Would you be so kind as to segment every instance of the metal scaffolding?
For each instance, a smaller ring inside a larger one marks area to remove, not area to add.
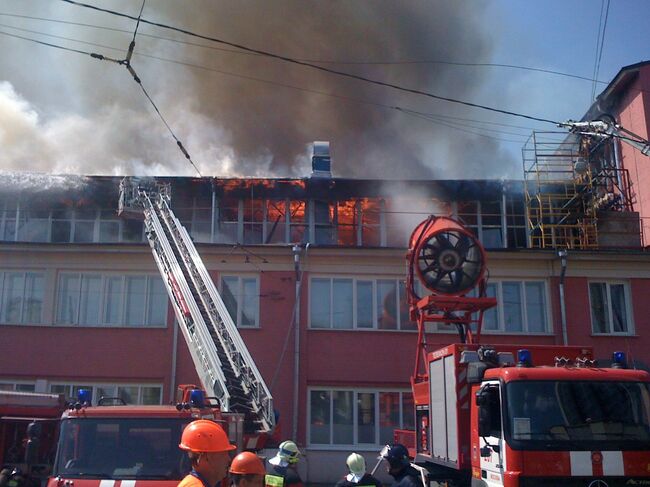
[[[617,166],[616,146],[610,141],[593,139],[560,131],[534,131],[522,149],[526,211],[529,235],[529,245],[534,248],[553,248],[586,249],[598,247],[598,214],[605,210],[632,211],[631,189],[627,172]]]

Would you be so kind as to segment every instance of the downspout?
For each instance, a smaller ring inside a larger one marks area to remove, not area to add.
[[[292,248],[294,259],[294,266],[296,282],[295,289],[295,304],[294,327],[295,332],[294,339],[294,360],[293,397],[292,439],[297,442],[298,420],[299,394],[300,352],[300,294],[302,279],[302,272],[300,268],[300,255],[301,249],[299,245],[295,244]],[[309,244],[304,248],[307,249]]]
[[[561,314],[561,322],[563,345],[566,346],[568,345],[568,335],[567,331],[566,310],[565,302],[564,281],[567,265],[567,251],[563,249],[558,251],[558,256],[560,259],[561,269],[559,285],[560,308]]]

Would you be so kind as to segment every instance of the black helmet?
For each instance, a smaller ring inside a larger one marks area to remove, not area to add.
[[[410,462],[408,451],[406,447],[401,444],[397,443],[389,446],[383,456],[391,465],[396,466],[408,466]]]

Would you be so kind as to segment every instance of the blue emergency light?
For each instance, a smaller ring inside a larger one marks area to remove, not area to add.
[[[205,404],[205,395],[203,390],[197,389],[193,389],[190,393],[190,404],[194,407],[202,408]]]
[[[620,351],[617,351],[613,353],[613,360],[612,367],[615,368],[625,368],[626,366],[626,357],[624,352]]]
[[[92,402],[92,390],[88,389],[79,389],[78,392],[78,402],[82,405],[90,405]]]
[[[532,357],[531,352],[527,349],[521,349],[517,351],[517,357],[518,361],[517,366],[522,367],[528,367],[532,366]]]

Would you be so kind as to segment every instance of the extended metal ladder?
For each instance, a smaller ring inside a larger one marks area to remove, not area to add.
[[[145,231],[154,257],[166,287],[201,382],[208,395],[218,398],[223,412],[244,413],[244,432],[249,434],[271,432],[275,424],[272,397],[194,245],[188,233],[170,208],[169,186],[148,184],[140,187],[137,180],[125,178],[120,185],[120,213],[127,211],[144,211]]]

